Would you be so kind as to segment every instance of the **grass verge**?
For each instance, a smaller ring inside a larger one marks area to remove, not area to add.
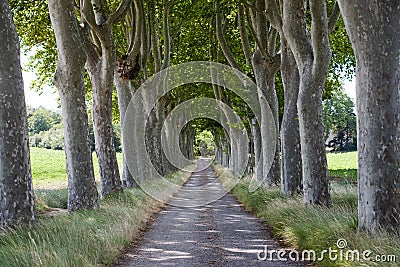
[[[249,186],[249,179],[242,179],[234,188],[232,192],[241,203],[256,216],[266,220],[272,231],[273,235],[287,246],[299,251],[310,250],[315,250],[318,260],[322,251],[330,248],[338,250],[336,243],[339,239],[346,239],[348,246],[342,250],[346,254],[348,250],[359,250],[361,261],[353,260],[352,255],[343,256],[341,261],[338,253],[338,259],[332,261],[326,253],[324,259],[315,262],[317,266],[399,266],[400,258],[400,237],[383,231],[372,238],[363,233],[357,234],[357,187],[350,184],[331,183],[331,191],[333,204],[332,208],[314,207],[305,207],[301,197],[288,197],[281,194],[280,188],[276,187],[269,189],[260,188],[250,194],[248,190]],[[225,173],[222,182],[225,187],[229,187],[233,177]],[[396,262],[377,262],[377,256],[395,258]],[[373,251],[370,256],[373,261],[362,260],[362,253],[367,250]],[[218,175],[228,170],[220,166],[214,166]]]
[[[47,214],[39,216],[37,224],[33,226],[22,226],[15,229],[0,232],[0,266],[14,267],[25,266],[106,266],[113,263],[122,251],[130,245],[132,240],[136,238],[144,227],[148,219],[161,207],[162,203],[145,194],[139,187],[132,189],[126,189],[123,193],[112,195],[102,200],[100,210],[87,210],[64,215],[51,216]],[[44,206],[53,206],[58,209],[66,200],[65,189],[52,192],[46,191],[38,192],[37,197]],[[153,192],[157,191],[164,200],[168,199],[174,192],[153,181],[151,187]],[[179,172],[166,178],[174,184],[182,184],[189,178],[187,173]]]

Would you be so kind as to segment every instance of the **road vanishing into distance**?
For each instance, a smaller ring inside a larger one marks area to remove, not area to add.
[[[205,266],[269,266],[273,267],[298,266],[310,266],[305,262],[279,261],[274,252],[265,254],[266,246],[268,251],[283,249],[271,237],[264,223],[252,215],[242,207],[230,193],[227,194],[219,200],[202,205],[213,199],[214,194],[222,194],[224,190],[212,168],[208,166],[211,160],[201,158],[197,163],[197,169],[192,174],[188,181],[170,200],[166,208],[159,212],[143,234],[142,238],[138,240],[128,252],[121,258],[116,266],[180,266],[184,267]],[[196,207],[196,202],[203,206]]]

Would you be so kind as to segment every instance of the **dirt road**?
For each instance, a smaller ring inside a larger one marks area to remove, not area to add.
[[[266,228],[263,223],[248,212],[239,204],[230,193],[220,199],[202,206],[194,207],[198,203],[204,203],[214,195],[219,194],[224,190],[217,180],[216,175],[210,166],[203,170],[194,172],[189,180],[182,188],[170,201],[168,206],[164,210],[157,214],[154,221],[138,242],[124,257],[119,266],[228,266],[283,266],[307,266],[301,262],[278,261],[276,253],[272,252],[266,256],[264,252],[267,245],[269,252],[280,249],[278,244],[270,237]],[[201,158],[198,162],[198,170],[202,169],[209,161]],[[259,261],[259,257],[268,259]],[[269,259],[273,255],[274,260]]]

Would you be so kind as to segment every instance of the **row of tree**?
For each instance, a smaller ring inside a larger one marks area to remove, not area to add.
[[[399,189],[400,183],[399,158],[399,99],[398,58],[393,58],[400,48],[393,29],[398,26],[399,4],[391,2],[377,3],[370,1],[291,1],[257,0],[253,3],[243,2],[238,4],[238,29],[247,66],[251,64],[260,99],[266,99],[273,112],[275,121],[280,132],[277,136],[277,143],[275,161],[269,170],[268,144],[264,141],[268,131],[269,121],[262,119],[261,123],[253,125],[254,150],[256,155],[256,176],[264,180],[267,185],[277,183],[282,176],[282,192],[289,195],[303,193],[305,204],[331,206],[328,182],[322,102],[323,92],[327,80],[332,52],[331,45],[338,42],[330,38],[337,28],[337,22],[341,12],[356,57],[358,133],[359,169],[359,229],[374,232],[381,228],[398,229],[400,216],[399,210],[400,200]],[[224,35],[220,12],[217,5],[216,14],[216,31],[221,48],[227,60],[232,67],[241,70],[245,70],[235,57]],[[278,122],[278,100],[275,79],[279,69],[284,88],[284,98],[283,117],[280,129]],[[279,154],[280,150],[282,154],[282,169],[279,169]],[[348,131],[353,118],[348,117],[346,126]],[[369,11],[373,10],[373,16],[363,16]],[[226,160],[223,156],[220,161],[227,164]],[[251,49],[250,35],[254,41]],[[261,106],[264,115],[267,109]]]
[[[400,201],[399,188],[399,117],[398,62],[399,42],[394,29],[398,28],[400,12],[396,3],[386,2],[378,4],[372,1],[335,1],[297,0],[293,1],[257,0],[252,1],[204,3],[200,1],[144,0],[124,0],[120,1],[88,0],[75,1],[49,0],[48,6],[27,1],[10,1],[24,46],[38,49],[33,62],[42,77],[49,77],[56,67],[53,81],[60,95],[64,128],[68,179],[68,209],[72,211],[85,208],[95,208],[99,205],[90,152],[87,107],[87,92],[91,92],[93,126],[100,169],[101,196],[122,190],[112,133],[113,89],[117,92],[119,117],[122,124],[129,103],[137,88],[151,75],[179,63],[196,60],[208,60],[226,63],[248,75],[258,85],[254,94],[260,101],[261,119],[257,120],[241,98],[219,86],[208,86],[197,84],[179,87],[163,96],[153,107],[149,92],[144,91],[139,102],[144,114],[150,114],[146,126],[146,148],[158,172],[164,174],[175,169],[168,161],[161,145],[162,126],[167,116],[176,106],[190,98],[202,96],[213,97],[234,108],[245,123],[252,140],[250,147],[255,156],[254,165],[255,175],[266,187],[281,182],[283,193],[290,195],[303,193],[305,204],[331,206],[328,184],[322,98],[329,92],[346,68],[352,64],[352,54],[343,23],[339,18],[342,14],[355,54],[357,65],[357,98],[359,165],[359,228],[374,232],[380,227],[398,227]],[[1,218],[2,226],[34,219],[25,110],[19,64],[19,45],[7,1],[2,3],[1,40],[3,61],[16,65],[2,67],[8,75],[1,81],[3,109],[1,160],[4,167],[2,171]],[[214,123],[204,124],[213,132],[218,160],[235,170],[242,159],[230,137],[231,131],[224,131]],[[148,178],[148,166],[144,164],[144,156],[138,153],[128,167],[125,161],[121,180],[128,186],[135,186],[136,182]],[[182,129],[179,139],[181,149],[188,158],[192,158],[195,132],[191,124]],[[270,133],[267,109],[272,109],[273,123],[277,130],[272,165],[270,160],[271,148],[265,137]],[[369,10],[374,10],[374,16],[361,16]],[[40,23],[32,20],[33,14],[40,17]],[[19,104],[6,105],[12,101]],[[11,177],[25,177],[16,180]]]

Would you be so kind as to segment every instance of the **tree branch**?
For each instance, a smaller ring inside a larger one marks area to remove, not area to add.
[[[333,33],[335,30],[335,25],[336,25],[338,20],[340,16],[340,9],[337,1],[336,1],[333,9],[331,14],[329,18],[328,27],[329,34]]]
[[[144,78],[147,79],[147,64],[149,52],[150,47],[149,49],[150,38],[148,38],[147,28],[146,23],[146,14],[144,8],[143,1],[139,0],[141,3],[141,10],[142,16],[141,25],[142,23],[141,30],[141,66],[144,71]]]
[[[272,56],[276,54],[276,44],[278,33],[277,29],[276,29],[273,27],[272,26],[268,35],[268,54]]]
[[[283,31],[285,36],[294,55],[300,71],[304,70],[309,64],[312,64],[313,53],[313,49],[308,31],[307,32],[306,13],[306,9],[304,5],[304,1],[300,1],[283,1]]]
[[[79,27],[79,33],[82,41],[83,47],[87,56],[87,64],[89,64],[94,65],[99,59],[98,53],[96,51],[93,44],[90,41],[90,36],[89,38],[90,30],[88,26],[84,24],[84,26],[83,27]]]
[[[128,27],[124,27],[123,29],[125,37],[129,46],[127,50],[128,54],[132,49],[134,44],[134,38],[133,33],[134,34],[132,29],[135,28],[135,16],[134,7],[131,6],[129,10],[129,11],[125,17],[125,22]]]
[[[105,24],[107,28],[112,26],[113,25],[127,13],[132,2],[132,0],[121,0],[120,4],[119,5],[115,11],[109,16]]]
[[[246,28],[246,23],[245,18],[244,9],[243,5],[239,3],[238,10],[238,17],[239,31],[241,39],[242,46],[247,66],[251,66],[251,60],[252,54]]]
[[[259,13],[258,11],[256,14],[255,12],[255,20],[256,24],[254,24],[254,27],[256,31],[257,36],[260,41],[261,45],[263,45],[258,48],[262,51],[265,51],[265,53],[269,54],[267,49],[269,48],[267,47],[268,41],[268,34],[267,19],[264,12]],[[255,4],[256,10],[264,10],[265,8],[265,0],[256,0]]]
[[[189,18],[189,16],[188,16],[191,10],[189,8],[185,13],[183,19],[182,18],[178,25],[176,29],[172,35],[171,37],[172,43],[173,41],[178,35],[183,25],[183,23],[185,23]]]
[[[159,39],[156,27],[157,27],[156,20],[154,14],[155,7],[154,5],[154,1],[150,1],[149,6],[149,12],[150,28],[151,44],[153,57],[154,59],[155,73],[159,72],[161,69],[161,57],[158,45]]]
[[[256,23],[254,18],[255,14],[251,14],[251,12],[249,8],[247,8],[246,11],[246,16],[247,24],[249,27],[251,35],[260,51],[261,54],[264,59],[272,60],[271,59],[271,57],[266,53],[266,49],[261,49],[264,47],[260,40],[259,39],[253,25],[257,24]]]
[[[141,0],[135,0],[134,3],[135,4],[136,22],[135,35],[132,48],[128,53],[127,60],[132,61],[136,59],[136,57],[140,52],[141,42],[142,22],[143,17],[142,19],[143,14],[142,13]]]
[[[169,20],[169,14],[170,6],[172,5],[172,1],[164,0],[163,22],[163,29],[164,45],[164,49],[163,62],[162,69],[164,69],[170,66],[170,57],[171,41],[170,37]]]
[[[278,8],[275,0],[266,0],[266,9],[265,13],[268,19],[274,28],[280,32],[282,32],[282,18],[278,10]]]
[[[96,52],[99,57],[101,56],[101,42],[97,35],[96,35],[94,31],[90,31],[90,35],[89,33],[90,38],[93,48]]]
[[[314,57],[314,71],[319,72],[323,70],[325,65],[325,62],[329,62],[331,56],[331,52],[329,43],[328,20],[326,10],[326,2],[318,0],[310,0],[310,6],[312,21],[311,29],[312,33],[311,38],[312,38],[312,42]]]
[[[218,40],[224,55],[231,66],[232,67],[238,70],[241,70],[239,66],[234,58],[233,54],[228,45],[225,39],[223,32],[221,17],[219,9],[219,5],[220,4],[216,3],[216,28],[217,38]]]
[[[95,16],[93,11],[92,4],[90,0],[81,0],[81,13],[82,23],[89,26],[93,32],[95,32],[97,36],[101,35],[101,29],[96,23]]]

